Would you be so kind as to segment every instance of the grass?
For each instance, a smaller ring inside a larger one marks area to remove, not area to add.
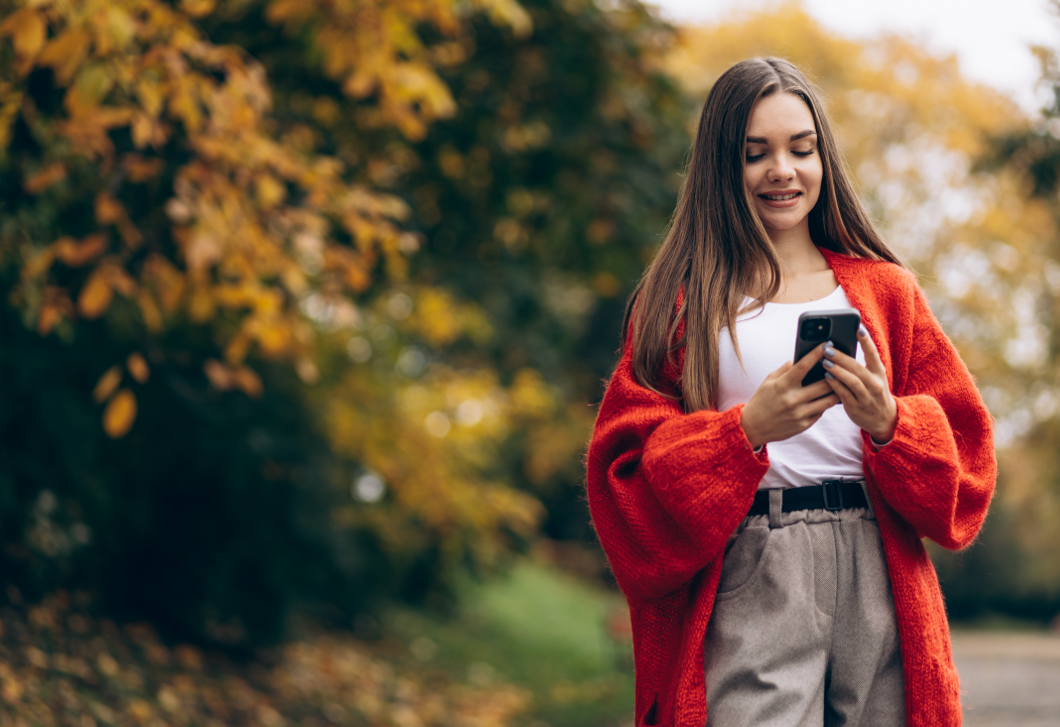
[[[631,653],[629,643],[609,636],[607,620],[624,618],[622,596],[577,580],[549,566],[527,560],[517,565],[505,578],[481,584],[469,584],[462,588],[458,613],[446,619],[415,611],[392,612],[385,629],[409,645],[412,656],[483,687],[492,681],[513,683],[528,690],[532,696],[530,710],[520,723],[537,727],[615,727],[631,722],[633,693]]]

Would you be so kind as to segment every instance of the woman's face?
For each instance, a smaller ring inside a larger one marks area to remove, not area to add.
[[[744,182],[754,202],[754,206],[771,237],[777,233],[804,228],[808,235],[808,214],[818,200],[823,174],[814,119],[806,103],[798,96],[788,93],[776,93],[759,100],[753,108],[748,124],[745,151]]]

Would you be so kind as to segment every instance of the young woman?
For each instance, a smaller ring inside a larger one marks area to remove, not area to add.
[[[636,724],[685,726],[958,725],[961,719],[958,685],[939,585],[920,538],[957,550],[972,542],[985,516],[996,476],[991,421],[970,374],[933,316],[914,278],[882,241],[852,189],[820,101],[804,75],[783,59],[741,61],[718,79],[704,105],[684,186],[667,236],[629,303],[621,358],[602,401],[588,455],[588,493],[594,524],[631,612],[636,673]],[[848,307],[862,314],[857,357],[845,356],[828,341],[797,362],[791,361],[800,312]],[[804,387],[803,376],[822,359],[827,379]]]

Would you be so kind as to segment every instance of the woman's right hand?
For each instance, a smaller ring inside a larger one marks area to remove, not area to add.
[[[818,420],[826,410],[839,403],[840,399],[832,390],[826,381],[822,380],[805,387],[800,384],[810,370],[823,356],[824,344],[820,344],[796,363],[788,362],[768,375],[742,409],[741,425],[752,447],[757,448],[769,442],[787,439],[806,430]]]

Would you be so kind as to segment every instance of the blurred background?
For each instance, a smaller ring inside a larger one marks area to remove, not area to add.
[[[928,2],[891,16],[818,2],[645,4],[620,0],[0,0],[0,576],[0,722],[22,725],[495,725],[617,727],[632,717],[632,666],[627,616],[592,532],[583,491],[582,459],[603,385],[616,359],[622,309],[673,211],[696,115],[713,81],[735,60],[778,54],[800,64],[824,91],[849,166],[887,239],[917,273],[935,311],[975,375],[996,421],[1001,472],[996,499],[980,540],[960,555],[932,550],[955,626],[1042,634],[1060,627],[1060,50],[1056,7],[1034,1],[984,11]]]

